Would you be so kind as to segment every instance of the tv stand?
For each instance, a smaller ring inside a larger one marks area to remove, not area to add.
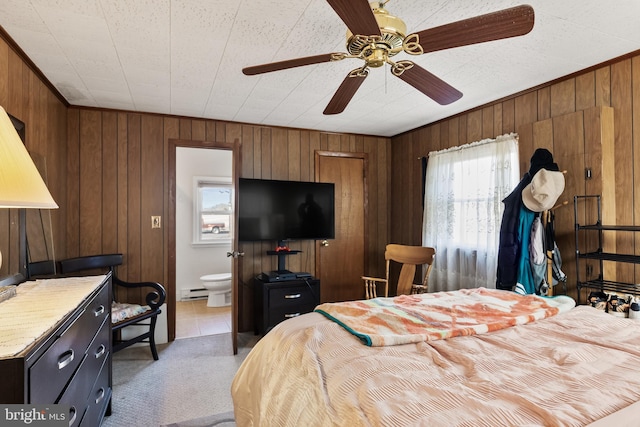
[[[285,241],[278,241],[277,246],[277,250],[266,251],[268,255],[278,255],[277,266],[277,272],[286,272],[291,273],[286,268],[286,256],[300,253],[303,251],[297,250],[290,250],[287,245]],[[295,278],[295,275],[292,277]],[[287,249],[280,249],[285,248]]]
[[[320,302],[320,280],[313,277],[274,282],[264,282],[262,275],[255,278],[254,285],[255,334],[263,335],[280,322],[312,311]]]

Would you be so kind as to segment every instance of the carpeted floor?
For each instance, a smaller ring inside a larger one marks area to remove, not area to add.
[[[233,416],[234,416],[232,411],[224,413],[215,415],[176,423],[169,424],[161,427],[214,427],[212,426],[221,427],[232,427],[236,426]]]
[[[230,386],[236,371],[258,338],[252,334],[238,334],[238,355],[232,355],[231,334],[223,334],[182,339],[158,346],[159,360],[153,361],[148,346],[129,348],[116,353],[113,358],[113,384],[112,415],[104,418],[103,427],[157,426],[168,425],[189,427],[215,425],[222,427],[236,425],[223,420],[232,414],[233,407],[230,392]],[[188,424],[187,422],[209,422],[209,424]]]

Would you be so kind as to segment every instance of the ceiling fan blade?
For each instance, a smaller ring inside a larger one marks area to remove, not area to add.
[[[368,75],[368,70],[360,68],[352,70],[345,78],[322,113],[326,115],[332,115],[342,113],[346,107]]]
[[[528,5],[522,5],[495,12],[424,30],[407,36],[406,40],[410,43],[417,35],[417,42],[422,48],[422,52],[407,52],[410,53],[424,53],[490,41],[524,35],[532,30],[534,23],[534,9]]]
[[[379,27],[368,1],[366,0],[326,0],[329,4],[339,16],[353,34],[357,35],[370,36],[375,35],[380,36],[381,34]]]
[[[399,61],[392,69],[392,73],[401,79],[426,95],[441,105],[446,105],[456,101],[462,97],[462,93],[425,69],[410,61]]]
[[[309,65],[327,62],[334,60],[342,59],[340,56],[344,57],[344,54],[328,53],[330,54],[324,54],[276,62],[259,65],[243,68],[242,72],[246,75],[254,75],[292,68]]]

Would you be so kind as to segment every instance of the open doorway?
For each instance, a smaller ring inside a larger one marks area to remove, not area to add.
[[[176,310],[175,339],[232,332],[232,307],[231,288],[232,260],[226,255],[232,249],[233,195],[233,152],[229,150],[178,146],[176,150],[175,234],[176,274],[175,286]]]

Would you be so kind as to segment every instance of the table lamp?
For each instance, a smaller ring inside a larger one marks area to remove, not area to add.
[[[0,208],[28,208],[45,209],[58,208],[42,178],[31,158],[26,148],[4,108],[0,106]],[[0,267],[2,264],[2,256],[0,252]]]

